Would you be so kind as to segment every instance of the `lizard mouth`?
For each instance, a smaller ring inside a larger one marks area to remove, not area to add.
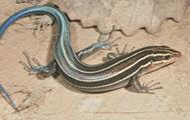
[[[182,56],[181,52],[177,51],[175,51],[174,54],[175,57],[178,58]]]

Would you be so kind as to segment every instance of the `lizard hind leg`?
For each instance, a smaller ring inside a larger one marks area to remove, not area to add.
[[[27,60],[27,63],[26,63],[23,61],[19,61],[19,63],[23,65],[25,70],[29,72],[29,75],[38,74],[36,75],[50,76],[55,74],[57,69],[56,68],[56,64],[55,60],[54,60],[47,65],[41,65],[39,61],[35,58],[30,58],[30,57],[27,51],[24,51],[23,53]]]

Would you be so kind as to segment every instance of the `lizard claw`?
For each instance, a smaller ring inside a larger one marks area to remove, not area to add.
[[[159,86],[156,85],[160,85],[160,82],[155,82],[154,84],[152,79],[151,81],[146,84],[142,84],[142,92],[145,93],[153,94],[155,93],[150,91],[161,89],[163,89],[163,87]]]
[[[36,74],[40,72],[40,69],[44,68],[43,67],[36,58],[30,58],[30,57],[27,51],[24,51],[23,53],[27,60],[27,63],[26,63],[23,61],[19,61],[19,63],[23,65],[25,70],[30,73],[28,74],[31,75]],[[32,62],[36,64],[37,65],[32,65]]]
[[[41,65],[39,61],[35,58],[30,58],[29,53],[28,55],[27,51],[24,51],[23,53],[27,60],[27,63],[23,62],[24,61],[19,61],[19,63],[23,65],[25,70],[29,72],[29,75],[40,74],[42,74],[46,76],[49,76],[55,73],[56,71],[56,63],[57,62],[53,61],[47,65],[45,66]],[[33,63],[36,65],[31,64]]]
[[[114,25],[111,31],[112,32],[106,33],[102,33],[104,32],[100,33],[100,35],[97,41],[99,42],[95,43],[96,44],[100,46],[100,48],[105,49],[110,49],[115,46],[117,46],[117,44],[115,44],[115,40],[116,41],[122,38],[119,37],[111,41],[110,40],[112,36],[110,35],[115,31],[115,27]]]
[[[127,45],[126,43],[122,51],[120,53],[120,49],[119,51],[118,47],[116,47],[116,53],[112,52],[108,53],[107,55],[108,56],[102,59],[105,61],[105,62],[116,58],[124,55],[127,54],[126,49]]]

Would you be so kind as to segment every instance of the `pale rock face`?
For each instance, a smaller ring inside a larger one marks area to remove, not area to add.
[[[146,29],[146,31],[150,33],[154,33],[158,31],[159,30],[161,25],[165,20],[169,19],[173,19],[173,20],[178,22],[183,16],[189,4],[189,0],[180,0],[182,1],[176,0],[105,0],[69,0],[65,0],[61,1],[57,0],[50,1],[56,4],[60,7],[60,9],[66,12],[72,21],[73,20],[77,20],[81,21],[81,22],[84,27],[88,27],[97,26],[100,32],[108,32],[112,30],[112,29],[114,25],[117,30],[122,30],[122,32],[126,35],[130,35],[134,34],[137,30],[142,28]]]

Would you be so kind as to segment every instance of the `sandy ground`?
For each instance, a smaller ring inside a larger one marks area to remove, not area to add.
[[[43,79],[33,75],[29,76],[28,74],[18,62],[21,60],[26,61],[26,59],[22,53],[26,49],[30,55],[36,57],[43,65],[52,59],[52,48],[55,41],[51,39],[52,31],[51,27],[48,27],[42,30],[36,30],[34,33],[34,20],[28,17],[18,21],[7,30],[0,45],[0,83],[4,85],[9,92],[11,96],[15,101],[21,112],[16,114],[9,104],[0,95],[0,120],[83,120],[169,120],[190,120],[190,84],[189,80],[190,62],[190,33],[190,8],[180,23],[176,23],[171,20],[166,21],[163,25],[161,30],[157,34],[151,35],[142,30],[130,37],[126,37],[119,32],[114,32],[112,36],[115,38],[122,37],[117,42],[121,51],[125,42],[127,45],[127,51],[150,45],[166,45],[182,52],[182,56],[176,63],[172,65],[147,75],[140,78],[142,82],[146,83],[152,80],[161,82],[161,86],[165,89],[157,90],[154,95],[146,94],[139,94],[128,91],[125,88],[110,92],[101,94],[90,94],[82,93],[72,90],[72,88],[65,85],[60,78],[56,78],[51,77]],[[71,33],[73,46],[77,51],[95,42],[98,38],[99,34],[92,28],[86,29],[82,29],[79,23],[71,22]],[[11,15],[22,8],[27,7],[27,4],[16,4],[1,0],[0,3],[0,24]],[[101,62],[103,56],[104,58],[109,50],[103,50],[88,58],[85,62],[92,64]],[[115,51],[114,47],[112,50]]]

